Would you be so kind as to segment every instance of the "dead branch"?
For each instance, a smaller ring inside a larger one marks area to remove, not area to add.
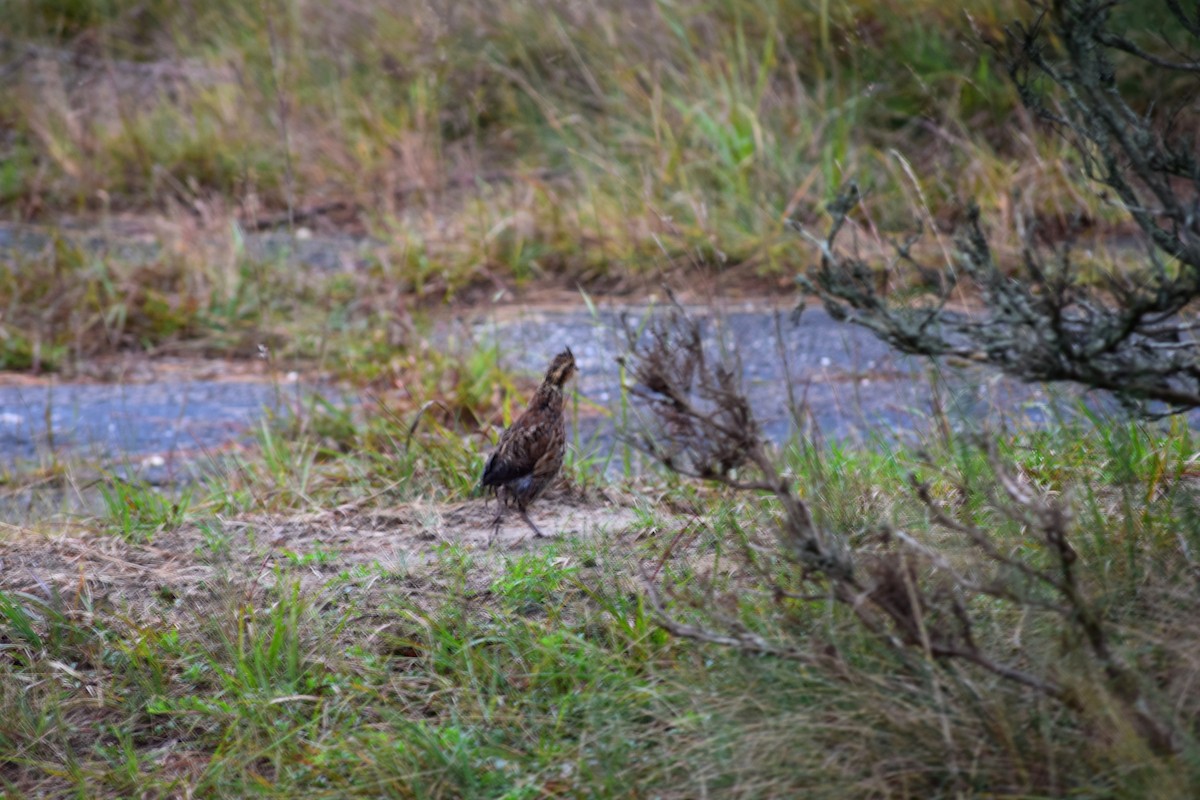
[[[678,637],[729,647],[743,651],[757,653],[801,661],[810,661],[809,655],[798,649],[775,645],[758,635],[742,629],[733,633],[725,633],[681,622],[669,613],[664,602],[656,581],[642,569],[640,573],[648,604],[654,613],[656,619],[665,630]]]
[[[1141,110],[1141,99],[1123,94],[1116,75],[1130,56],[1161,72],[1200,71],[1195,56],[1155,54],[1113,29],[1111,0],[1053,0],[1030,22],[1011,25],[1000,50],[1025,105],[1074,144],[1088,178],[1102,184],[1149,240],[1144,265],[1132,273],[1110,275],[1099,284],[1082,275],[1068,243],[1050,257],[1042,256],[1031,231],[1018,275],[996,263],[976,207],[970,206],[956,241],[958,264],[941,269],[922,264],[912,256],[912,239],[896,246],[897,260],[916,272],[926,293],[920,304],[894,300],[882,286],[894,285],[890,267],[881,269],[842,252],[837,242],[862,198],[855,184],[849,184],[829,207],[829,233],[823,238],[801,231],[821,256],[817,266],[798,279],[803,291],[820,298],[833,316],[864,326],[902,352],[936,357],[955,356],[988,364],[1024,381],[1066,381],[1109,392],[1146,415],[1170,414],[1200,407],[1200,339],[1189,311],[1200,297],[1200,163],[1194,150],[1193,124],[1175,124],[1176,118],[1187,118],[1182,105],[1175,111]],[[983,307],[977,314],[948,310],[945,305],[961,275],[976,286]],[[1177,3],[1167,4],[1193,47],[1200,46],[1200,26]],[[1047,84],[1059,90],[1049,97]]]
[[[672,471],[767,499],[774,511],[773,545],[759,545],[749,537],[739,543],[743,562],[775,597],[830,600],[851,612],[858,623],[915,670],[921,669],[917,655],[944,665],[969,664],[1081,711],[1083,701],[1054,677],[1035,673],[1019,662],[1026,656],[1000,657],[975,635],[981,621],[971,609],[971,598],[986,597],[1057,619],[1063,631],[1081,636],[1112,691],[1150,745],[1164,753],[1172,750],[1171,728],[1150,710],[1137,679],[1110,646],[1107,623],[1077,581],[1077,555],[1069,540],[1071,517],[1067,506],[1020,483],[989,448],[989,456],[998,490],[987,495],[991,505],[1020,526],[1040,548],[1041,558],[1018,555],[1001,546],[993,532],[950,513],[935,500],[929,483],[911,479],[935,526],[960,536],[993,575],[980,581],[906,533],[887,527],[877,545],[851,546],[849,535],[823,529],[781,470],[754,417],[740,382],[741,368],[717,326],[711,331],[673,299],[641,326],[626,325],[627,347],[622,360],[634,382],[625,388],[642,403],[643,427],[631,441]],[[746,629],[736,615],[722,611],[710,593],[694,601],[709,626],[683,622],[669,608],[657,579],[661,561],[653,576],[642,571],[648,601],[660,625],[676,636],[799,661],[813,658],[802,646],[771,639]]]

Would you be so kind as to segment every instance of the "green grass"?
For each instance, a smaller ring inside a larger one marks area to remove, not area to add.
[[[200,343],[200,352],[236,354],[249,352],[248,337],[262,337],[270,341],[268,308],[283,306],[283,299],[268,295],[258,273],[262,266],[244,262],[232,277],[221,273],[221,265],[200,265],[194,260],[165,254],[147,264],[127,261],[114,254],[94,251],[82,243],[56,236],[42,251],[25,254],[11,269],[0,270],[0,304],[5,310],[2,326],[4,340],[0,352],[0,369],[50,371],[73,367],[87,357],[123,350],[150,352]]]
[[[190,487],[186,487],[171,497],[140,481],[130,481],[115,477],[98,487],[106,514],[108,531],[128,541],[149,543],[157,533],[179,527],[185,519],[195,491]]]
[[[1136,667],[1152,704],[1172,710],[1181,749],[1174,757],[1152,753],[1123,720],[1098,669],[1054,615],[992,601],[972,603],[980,642],[1019,650],[1024,669],[1069,681],[1085,702],[1073,709],[967,665],[909,659],[857,625],[843,606],[780,599],[769,587],[791,568],[760,547],[756,568],[739,559],[740,542],[768,543],[776,510],[770,502],[652,477],[637,479],[636,522],[626,530],[509,551],[433,542],[410,562],[353,557],[339,529],[372,530],[372,515],[404,502],[463,498],[469,490],[442,462],[461,458],[451,427],[418,427],[407,455],[397,455],[411,419],[354,414],[318,405],[323,421],[280,423],[263,428],[258,456],[248,452],[177,505],[136,484],[112,483],[96,516],[77,523],[115,563],[141,559],[149,545],[185,566],[178,580],[132,572],[126,585],[74,580],[0,591],[0,774],[7,796],[124,796],[133,791],[197,796],[594,797],[792,796],[845,797],[1025,796],[1188,797],[1200,783],[1193,684],[1198,668],[1192,585],[1200,534],[1195,435],[1182,424],[1155,426],[1101,419],[1001,437],[998,452],[1030,484],[1071,498],[1081,583],[1109,626],[1118,656]],[[879,443],[854,448],[793,443],[782,455],[820,520],[869,553],[886,523],[936,546],[963,569],[987,569],[966,546],[934,528],[908,486],[911,472],[930,482],[933,492],[1036,565],[1037,546],[988,500],[990,466],[978,448],[944,439],[917,449]],[[810,654],[801,663],[673,638],[658,626],[639,585],[638,562],[672,585],[671,614],[707,627],[734,618],[747,629]],[[61,524],[50,517],[6,541],[25,542]],[[111,537],[129,549],[113,551],[102,541]]]
[[[412,328],[424,328],[425,311],[404,309],[403,297],[414,289],[380,264],[356,274],[298,272],[288,253],[248,253],[237,230],[230,238],[214,242],[195,232],[171,243],[163,242],[148,256],[128,257],[119,250],[119,242],[99,246],[66,232],[17,257],[12,269],[0,270],[0,369],[71,373],[94,357],[120,353],[231,358],[245,360],[267,357],[279,371],[303,366],[365,381],[388,378],[408,369],[415,357],[440,359],[440,354],[400,349]],[[478,402],[477,394],[493,391],[475,375],[476,384],[454,387],[454,402],[468,407]]]

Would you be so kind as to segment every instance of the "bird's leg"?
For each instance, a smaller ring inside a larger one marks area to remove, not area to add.
[[[492,524],[492,528],[487,541],[487,548],[490,548],[495,538],[499,533],[499,532],[503,518],[503,507],[500,512],[495,518]]]
[[[522,518],[529,527],[534,531],[535,537],[540,538],[546,538],[546,535],[542,533],[538,527],[532,521],[523,507],[519,507],[519,512]]]
[[[491,494],[496,498],[498,507],[498,512],[492,523],[492,527],[487,540],[487,548],[490,549],[495,538],[499,533],[505,513],[509,506],[508,499],[502,492],[501,488],[497,487],[492,489]],[[485,511],[487,506],[485,495]]]

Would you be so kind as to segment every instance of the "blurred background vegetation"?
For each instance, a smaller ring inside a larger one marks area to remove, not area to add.
[[[552,273],[587,279],[635,274],[675,261],[776,272],[789,256],[784,220],[811,221],[850,175],[869,186],[878,223],[886,229],[906,228],[921,216],[952,223],[959,201],[974,197],[1000,230],[1041,218],[1060,225],[1082,213],[1101,218],[1105,211],[1071,179],[1074,159],[1060,140],[1032,123],[985,42],[999,38],[1006,24],[1031,13],[1021,0],[947,4],[882,0],[635,0],[424,3],[403,0],[216,2],[15,0],[7,5],[0,98],[0,208],[10,219],[47,220],[61,214],[182,213],[205,219],[235,216],[248,226],[295,221],[406,239],[411,259],[432,258],[455,286],[497,273],[520,280]]]

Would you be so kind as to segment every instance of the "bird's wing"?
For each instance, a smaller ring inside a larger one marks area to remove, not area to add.
[[[481,479],[482,486],[499,486],[528,475],[532,472],[540,456],[537,444],[544,436],[540,425],[535,422],[524,424],[527,418],[522,418],[502,434],[497,448],[489,458],[485,466]]]
[[[549,449],[537,459],[530,473],[539,478],[549,477],[558,471],[561,465],[561,457],[556,453]]]

